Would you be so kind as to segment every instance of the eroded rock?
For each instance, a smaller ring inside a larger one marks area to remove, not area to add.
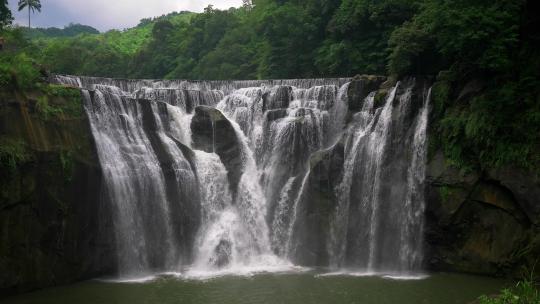
[[[192,138],[192,147],[197,150],[202,150],[208,153],[216,153],[219,157],[227,170],[230,189],[232,193],[236,193],[237,188],[244,169],[242,159],[242,148],[234,128],[229,120],[218,110],[214,108],[206,106],[199,106],[195,108],[195,114],[191,122]]]
[[[342,179],[344,160],[344,145],[342,140],[329,149],[316,152],[311,156],[309,163],[310,167],[310,171],[306,187],[303,192],[299,204],[295,233],[296,250],[293,257],[305,265],[328,265],[329,260],[327,246],[330,230],[330,218],[332,213],[335,209],[338,199],[334,190],[338,185]]]
[[[529,258],[529,252],[539,252],[540,248],[535,242],[536,228],[532,225],[525,208],[514,193],[501,180],[497,180],[490,176],[474,173],[465,173],[446,163],[444,156],[438,151],[428,165],[426,191],[426,216],[427,220],[426,233],[428,265],[433,269],[465,272],[494,275],[511,274],[518,274],[523,264],[534,264],[533,260]],[[511,175],[504,175],[507,179]]]
[[[348,103],[349,111],[353,113],[361,110],[364,99],[368,96],[371,92],[379,90],[380,86],[387,78],[381,76],[365,75],[356,75],[353,79],[349,85],[348,92]]]

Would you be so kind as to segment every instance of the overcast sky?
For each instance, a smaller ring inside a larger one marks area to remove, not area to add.
[[[75,23],[79,23],[92,26],[101,31],[105,31],[111,29],[120,29],[132,27],[138,24],[139,20],[143,18],[159,16],[170,12],[186,10],[197,12],[201,12],[208,4],[212,4],[215,8],[226,9],[230,7],[241,5],[242,0],[41,0],[42,6],[42,11],[32,15],[32,27],[36,26],[41,27],[63,27],[71,22]],[[15,18],[15,23],[24,25],[28,23],[28,11],[17,12],[17,0],[8,0],[9,5]]]

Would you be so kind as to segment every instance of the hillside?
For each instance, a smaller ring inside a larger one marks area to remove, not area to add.
[[[41,50],[37,56],[46,68],[52,71],[73,74],[82,74],[103,75],[120,77],[125,75],[125,68],[129,58],[140,51],[142,47],[148,43],[151,38],[154,25],[160,22],[169,22],[175,25],[186,24],[196,14],[189,12],[175,12],[163,16],[144,19],[135,27],[122,30],[112,30],[102,33],[88,26],[80,25],[70,25],[62,29],[53,28],[43,29],[29,29],[21,28],[22,34],[31,41],[30,47]]]

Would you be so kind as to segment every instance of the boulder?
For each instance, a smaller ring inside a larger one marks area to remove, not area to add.
[[[293,99],[292,94],[292,86],[278,86],[274,91],[263,94],[263,111],[288,108],[290,102]]]
[[[214,254],[212,258],[211,259],[210,264],[216,267],[221,268],[228,265],[230,262],[231,257],[232,253],[232,245],[230,241],[228,240],[220,240],[219,244],[218,244],[214,250]]]
[[[472,172],[465,173],[448,164],[439,150],[434,155],[428,164],[426,179],[426,230],[427,267],[434,270],[456,271],[491,275],[518,274],[522,265],[533,265],[534,261],[530,258],[529,253],[540,251],[540,246],[536,241],[538,233],[529,219],[532,209],[523,208],[527,205],[519,201],[519,193],[505,185],[517,185],[516,179],[511,181],[509,172],[498,176],[493,172],[489,175]]]
[[[312,155],[309,162],[310,170],[306,185],[301,195],[297,213],[297,220],[294,238],[295,248],[293,255],[294,261],[303,265],[319,266],[324,265],[328,265],[329,261],[327,246],[330,230],[330,219],[336,205],[337,199],[334,189],[341,181],[343,172],[344,156],[344,146],[343,141],[340,141],[329,149],[316,152]]]
[[[197,106],[191,123],[192,137],[192,147],[197,150],[202,150],[208,153],[216,153],[219,157],[227,170],[230,189],[234,196],[244,169],[242,158],[242,147],[235,130],[230,121],[218,110],[214,108],[206,106]]]

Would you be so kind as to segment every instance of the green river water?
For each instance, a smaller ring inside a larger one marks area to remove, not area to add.
[[[491,294],[496,292],[508,282],[491,278],[454,274],[433,274],[424,278],[407,280],[368,276],[333,275],[327,276],[309,272],[292,274],[263,274],[245,277],[227,276],[204,280],[196,280],[184,279],[172,276],[162,276],[150,281],[142,282],[119,282],[92,280],[72,285],[48,289],[4,299],[1,303],[12,304],[61,304],[65,303],[82,304],[117,304],[222,303],[226,304],[261,303],[311,303],[316,304],[329,303],[333,304],[346,303],[378,304],[391,303],[415,304],[434,303],[438,304],[469,303],[475,300],[480,294]]]

